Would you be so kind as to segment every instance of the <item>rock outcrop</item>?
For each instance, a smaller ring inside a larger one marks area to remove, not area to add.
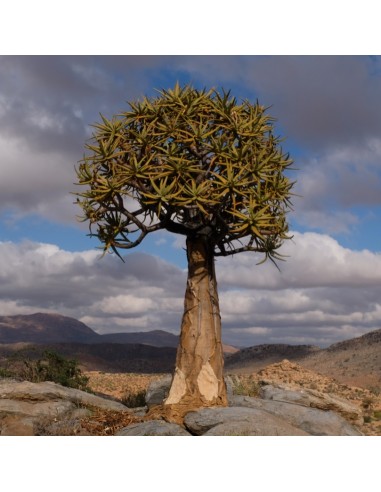
[[[361,433],[344,418],[332,411],[324,411],[298,404],[283,401],[265,400],[258,398],[254,398],[243,396],[235,396],[232,403],[239,408],[239,406],[259,409],[275,416],[279,416],[293,426],[304,431],[309,435],[326,436],[350,436],[361,435]]]
[[[193,435],[248,436],[274,436],[278,435],[289,436],[358,436],[363,434],[355,427],[363,423],[361,411],[357,406],[342,398],[320,392],[315,390],[297,388],[293,385],[288,386],[283,383],[276,384],[263,381],[259,393],[259,397],[242,396],[234,394],[234,380],[227,375],[226,379],[229,407],[204,408],[187,414],[184,420],[184,428]],[[148,389],[146,398],[148,407],[151,408],[162,403],[168,391],[171,379],[168,377],[151,383]],[[119,435],[142,435],[146,428],[144,423],[131,426],[124,430],[120,431]],[[150,430],[150,435],[162,435],[160,426],[154,423]],[[288,371],[297,369],[296,365],[283,360],[284,369]]]
[[[362,413],[359,407],[340,397],[310,389],[304,389],[297,391],[291,390],[284,385],[266,385],[261,388],[260,395],[264,400],[268,400],[280,402],[318,409],[320,410],[336,412],[356,425],[361,425],[363,421]]]

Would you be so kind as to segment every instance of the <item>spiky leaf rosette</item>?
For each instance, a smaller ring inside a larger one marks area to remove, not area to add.
[[[105,251],[111,249],[117,253],[119,248],[131,248],[140,243],[147,234],[162,229],[188,236],[205,234],[216,256],[224,256],[244,251],[257,251],[272,259],[280,257],[276,251],[287,237],[286,215],[289,209],[292,183],[284,173],[293,161],[280,148],[280,139],[273,134],[273,119],[259,103],[252,104],[246,100],[239,104],[230,92],[211,90],[198,90],[190,86],[181,87],[177,84],[173,90],[162,90],[156,98],[146,98],[140,102],[129,103],[129,110],[109,120],[102,116],[102,121],[94,125],[95,130],[91,142],[86,145],[89,154],[84,156],[77,171],[78,183],[86,187],[77,200],[84,212],[83,220],[90,220],[90,227],[97,226],[96,235],[103,244]]]

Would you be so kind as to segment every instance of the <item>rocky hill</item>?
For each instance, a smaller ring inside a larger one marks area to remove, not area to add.
[[[362,336],[334,344],[327,348],[316,352],[307,357],[301,358],[297,361],[307,368],[333,377],[343,383],[355,386],[371,388],[378,388],[381,392],[381,330],[375,330]]]
[[[233,354],[226,357],[225,367],[230,370],[243,370],[248,369],[252,371],[260,369],[264,366],[283,359],[293,360],[310,355],[320,350],[319,347],[308,345],[299,345],[295,346],[284,344],[265,344],[256,346],[244,348]]]
[[[230,372],[244,374],[259,371],[269,364],[279,362],[285,358],[299,364],[305,368],[333,378],[342,383],[367,388],[381,388],[381,330],[376,330],[359,337],[336,343],[322,350],[318,347],[305,345],[296,346],[286,345],[261,345],[246,348],[235,354],[228,356],[225,363],[225,369]]]

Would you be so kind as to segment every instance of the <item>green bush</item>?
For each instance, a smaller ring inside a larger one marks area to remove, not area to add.
[[[33,382],[51,381],[65,386],[82,390],[88,390],[87,386],[89,378],[83,375],[76,360],[70,360],[65,358],[56,352],[51,350],[45,350],[40,358],[33,360],[24,353],[20,352],[13,355],[9,361],[7,367],[0,369],[0,376],[3,372],[4,377],[14,377]]]
[[[0,367],[0,378],[7,378],[12,377],[12,373],[6,368],[2,367]]]
[[[88,377],[84,376],[78,366],[78,362],[75,360],[70,360],[66,359],[54,351],[45,351],[43,354],[43,358],[36,362],[38,378],[43,381],[52,381],[60,384],[64,386],[85,390],[86,390],[89,379]]]

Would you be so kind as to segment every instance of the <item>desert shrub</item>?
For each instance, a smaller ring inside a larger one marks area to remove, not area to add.
[[[254,397],[259,395],[260,387],[259,383],[251,377],[242,377],[244,376],[239,377],[235,376],[237,377],[232,377],[233,387],[233,394],[238,395]]]
[[[127,406],[127,407],[132,408],[142,407],[146,405],[146,390],[142,390],[135,393],[130,393],[125,396],[122,400],[122,403]]]
[[[371,408],[375,402],[375,399],[373,397],[367,396],[369,397],[365,397],[362,403],[363,408],[366,409],[371,409]]]
[[[376,411],[373,413],[373,417],[377,420],[381,420],[381,411]]]

